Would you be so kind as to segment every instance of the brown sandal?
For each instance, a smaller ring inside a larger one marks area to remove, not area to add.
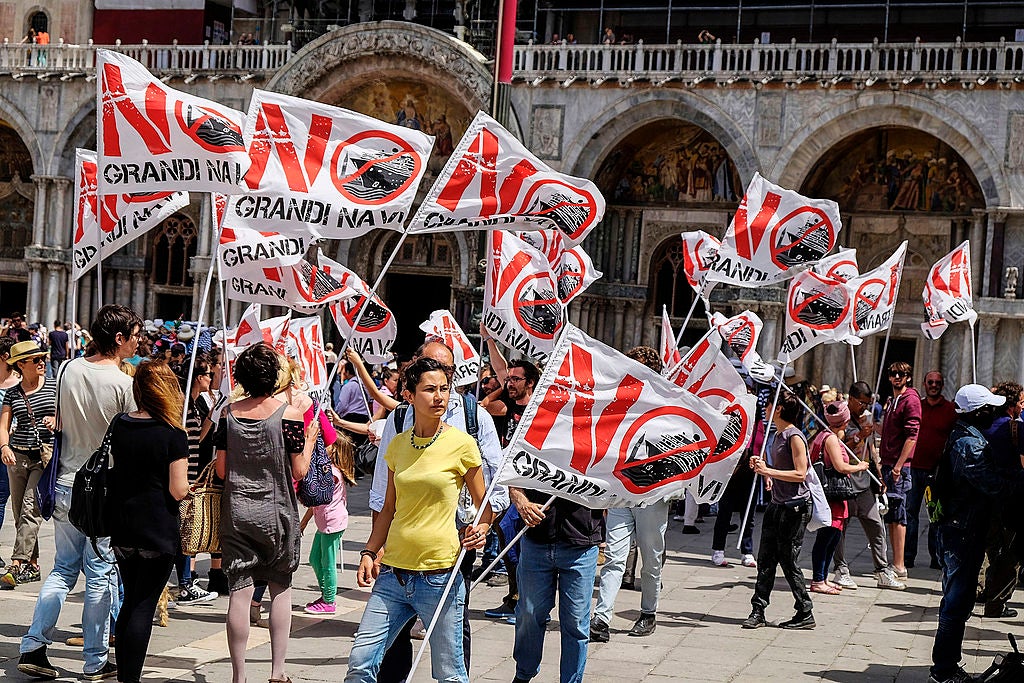
[[[283,678],[285,679],[270,678],[267,683],[292,683],[291,679],[288,677]]]

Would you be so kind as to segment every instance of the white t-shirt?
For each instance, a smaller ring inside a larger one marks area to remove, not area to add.
[[[58,407],[63,435],[60,456],[60,467],[58,473],[58,484],[72,486],[77,472],[100,445],[110,423],[118,413],[135,411],[136,407],[132,391],[133,378],[124,373],[115,365],[94,363],[81,358],[66,363],[59,379],[59,400]]]

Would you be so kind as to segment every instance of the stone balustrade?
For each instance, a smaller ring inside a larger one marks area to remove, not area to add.
[[[1002,41],[995,43],[963,43],[958,40],[950,43],[885,43],[851,44],[837,42],[813,44],[763,44],[731,45],[723,43],[691,45],[679,43],[672,45],[517,45],[514,50],[514,77],[538,84],[545,79],[566,80],[580,78],[596,82],[614,79],[624,82],[646,80],[661,83],[675,79],[694,85],[705,80],[728,84],[744,80],[757,83],[778,80],[794,83],[812,79],[832,84],[844,79],[871,84],[879,79],[909,83],[916,79],[931,81],[969,80],[983,84],[990,78],[1004,82],[1024,79],[1024,43]]]
[[[0,47],[0,74],[10,74],[17,77],[31,74],[38,77],[55,76],[94,75],[96,49],[108,49],[123,53],[142,63],[153,73],[160,76],[218,75],[233,76],[269,76],[281,68],[293,54],[290,45],[237,46],[233,45],[121,45],[103,46],[91,44],[85,45],[55,44],[43,46],[5,42]]]

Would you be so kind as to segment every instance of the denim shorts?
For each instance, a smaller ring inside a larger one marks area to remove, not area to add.
[[[888,465],[882,465],[883,480],[887,489],[886,494],[889,505],[889,509],[884,518],[884,522],[888,524],[897,524],[906,526],[908,518],[907,502],[912,486],[912,469],[906,465],[902,468],[899,480],[892,477],[893,467]]]

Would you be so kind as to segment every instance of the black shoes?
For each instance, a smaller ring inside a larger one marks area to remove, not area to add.
[[[656,629],[656,615],[652,614],[644,614],[642,613],[631,629],[628,635],[632,636],[641,637],[651,635]]]
[[[682,530],[682,534],[699,534],[700,530],[696,526],[690,525],[685,525]]]
[[[602,620],[596,617],[591,620],[589,642],[602,643],[609,642],[610,638],[609,625]]]
[[[973,683],[976,679],[969,674],[961,667],[957,667],[955,670],[946,675],[937,675],[932,673],[927,681],[930,683]]]
[[[804,629],[812,629],[816,626],[815,621],[811,612],[803,613],[797,613],[794,617],[779,624],[780,628],[793,630]]]
[[[116,678],[117,674],[117,669],[116,665],[108,660],[105,664],[104,667],[97,671],[92,673],[84,673],[83,680],[88,681],[97,681]]]
[[[46,655],[46,646],[43,646],[33,651],[21,654],[17,668],[21,672],[37,679],[54,679],[58,677],[58,672],[50,663]]]
[[[763,609],[754,608],[751,612],[747,619],[742,622],[742,628],[747,629],[757,629],[768,625]]]
[[[226,596],[230,594],[230,589],[225,572],[221,569],[216,569],[210,568],[208,575],[207,590],[212,593],[216,593],[220,596]]]
[[[1003,605],[1001,612],[993,610],[991,611],[987,609],[983,613],[984,618],[988,618],[1005,619],[1017,617],[1018,611]]]

